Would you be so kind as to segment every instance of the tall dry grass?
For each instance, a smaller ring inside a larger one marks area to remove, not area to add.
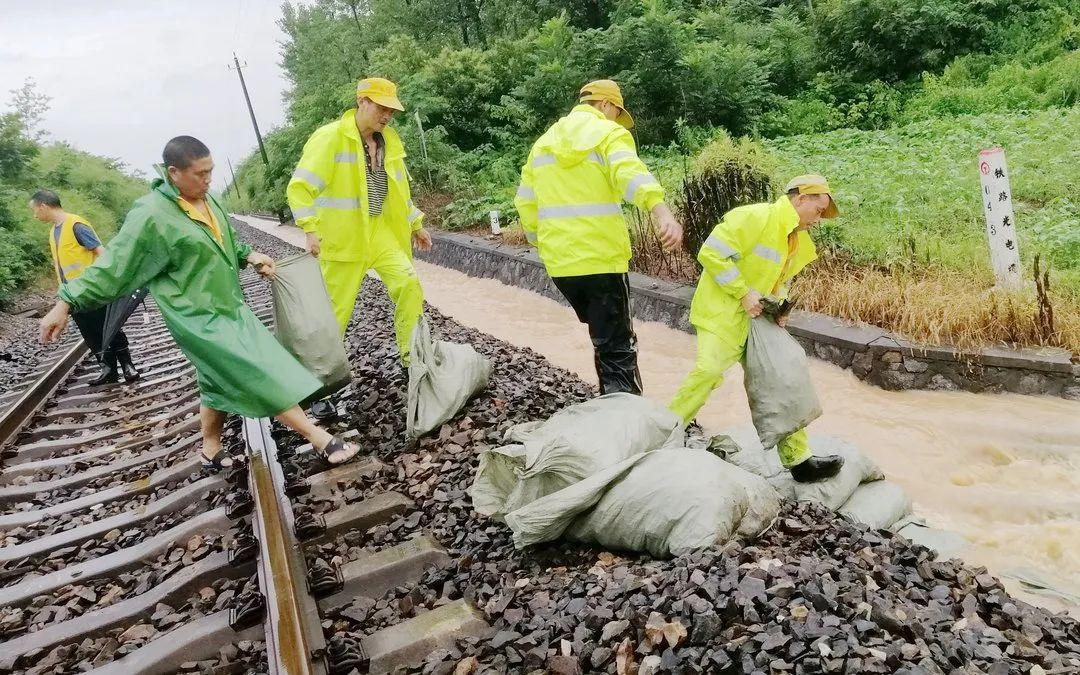
[[[1053,309],[1053,328],[1046,325],[1045,307],[1040,321],[1040,303],[1033,285],[1029,291],[1013,294],[989,291],[994,280],[982,270],[958,271],[932,267],[912,270],[859,266],[841,257],[827,255],[804,270],[792,287],[799,307],[829,315],[876,325],[923,344],[951,345],[965,351],[991,345],[1018,347],[1052,346],[1068,349],[1075,355],[1080,354],[1080,301],[1074,296],[1049,289],[1046,297]]]

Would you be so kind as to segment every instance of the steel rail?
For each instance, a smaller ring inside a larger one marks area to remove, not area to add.
[[[264,630],[270,673],[289,675],[324,675],[327,671],[325,660],[326,647],[316,602],[307,589],[307,572],[301,546],[295,535],[293,511],[284,490],[284,477],[276,456],[276,446],[271,436],[268,418],[243,418],[243,431],[248,457],[249,488],[254,502],[253,528],[259,543],[258,573],[260,588],[265,600]]]
[[[90,351],[84,340],[80,340],[73,346],[39,378],[24,390],[17,400],[0,415],[0,447],[5,446],[16,437],[19,431],[26,426],[33,417],[49,399],[56,390],[73,372],[76,367]]]

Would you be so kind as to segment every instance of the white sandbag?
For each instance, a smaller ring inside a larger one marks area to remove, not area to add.
[[[513,531],[513,540],[518,548],[562,537],[614,549],[645,552],[658,557],[679,554],[732,539],[757,536],[773,523],[779,511],[780,497],[765,480],[730,464],[705,451],[685,448],[666,448],[636,455],[591,477],[525,506],[507,515],[506,521]]]
[[[808,425],[820,416],[822,411],[810,374],[808,360],[804,349],[788,332],[769,317],[759,316],[751,320],[744,362],[744,385],[749,401],[753,423],[763,446],[768,448],[776,446],[783,439]]]
[[[843,440],[813,434],[809,435],[809,443],[812,453],[819,456],[837,454],[844,458],[844,465],[836,476],[826,480],[813,483],[801,483],[794,481],[789,471],[782,466],[775,448],[763,449],[754,428],[740,428],[726,433],[727,441],[715,436],[712,444],[722,458],[750,472],[763,477],[786,499],[801,501],[819,501],[833,510],[839,509],[854,493],[861,483],[883,479],[884,475],[874,461]]]
[[[607,395],[565,408],[545,421],[516,425],[507,432],[506,439],[515,443],[482,453],[476,477],[470,491],[474,507],[479,513],[496,518],[538,499],[598,473],[642,452],[682,442],[684,435],[681,421],[665,407],[643,397],[625,393]]]
[[[472,396],[487,387],[492,368],[490,362],[469,345],[452,343],[443,341],[433,342],[426,319],[422,317],[413,333],[411,351],[411,362],[408,369],[407,411],[406,418],[407,435],[417,438],[437,427],[453,417]]]
[[[567,538],[612,549],[647,552],[654,556],[675,555],[738,538],[750,538],[759,535],[775,521],[780,507],[779,494],[763,479],[724,461],[707,452],[681,448],[659,450],[648,454],[622,478],[612,484],[594,506],[575,520],[566,531]]]
[[[846,502],[840,507],[839,512],[858,522],[867,524],[873,529],[886,529],[912,513],[912,502],[905,490],[895,483],[885,480],[879,480],[861,484]]]

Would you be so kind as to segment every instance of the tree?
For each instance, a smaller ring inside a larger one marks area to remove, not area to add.
[[[15,183],[26,177],[30,170],[32,161],[39,151],[38,145],[32,140],[27,132],[24,119],[17,113],[7,113],[0,116],[0,181],[7,183]]]
[[[39,127],[50,106],[51,97],[38,91],[36,83],[33,78],[27,78],[21,88],[10,90],[11,97],[11,106],[16,114],[22,119],[24,133],[27,139],[40,143],[48,133]]]

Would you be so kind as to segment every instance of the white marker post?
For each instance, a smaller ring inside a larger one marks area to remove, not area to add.
[[[501,229],[498,210],[491,210],[489,214],[491,233],[494,235],[498,235],[501,233]]]
[[[982,188],[981,194],[985,216],[991,260],[998,286],[1008,290],[1019,290],[1022,285],[1018,240],[1004,149],[1000,148],[990,148],[979,153],[978,162]]]

